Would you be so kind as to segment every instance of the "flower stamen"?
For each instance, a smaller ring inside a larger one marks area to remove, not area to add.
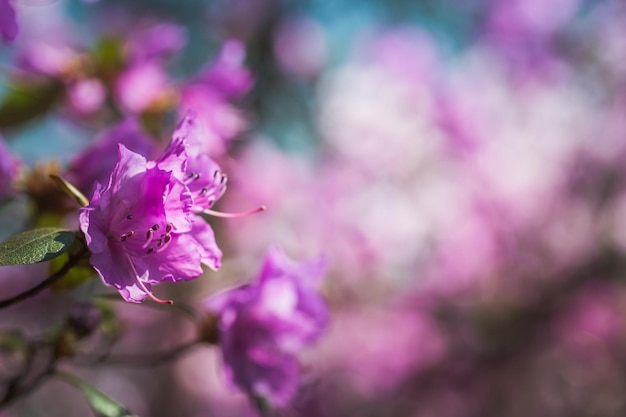
[[[146,240],[144,244],[143,244],[141,248],[144,249],[148,247],[152,241],[152,240],[154,236],[154,230],[151,228],[150,230],[149,228],[146,234]]]
[[[132,230],[125,233],[120,236],[120,240],[121,242],[125,242],[126,240],[134,235],[134,230],[133,232]]]
[[[250,210],[246,212],[236,213],[227,213],[215,211],[210,209],[203,211],[203,213],[217,217],[224,218],[234,218],[245,217],[249,215],[255,214],[266,210],[266,205],[262,205],[255,209]]]
[[[172,305],[174,301],[170,300],[163,300],[156,297],[145,285],[141,280],[137,271],[132,261],[132,260],[128,254],[126,254],[128,260],[133,271],[135,275],[136,280],[141,289],[154,301],[160,304],[167,304]]]
[[[172,240],[172,236],[170,234],[166,234],[163,239],[161,244],[159,246],[156,251],[156,253],[158,253],[166,249],[169,245]],[[161,239],[160,242],[161,243]]]
[[[201,176],[201,174],[191,172],[193,173],[189,173],[187,177],[184,181],[185,184],[189,184],[190,183],[198,180]]]

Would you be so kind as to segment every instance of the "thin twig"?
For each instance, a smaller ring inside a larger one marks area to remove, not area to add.
[[[69,259],[63,266],[63,267],[51,275],[43,281],[34,287],[11,298],[0,301],[0,309],[5,308],[31,297],[34,296],[47,287],[60,279],[83,258],[87,251],[83,250],[76,256]]]
[[[178,312],[195,324],[201,324],[202,318],[195,309],[190,306],[179,301],[177,301],[173,304],[146,303],[129,303],[116,293],[108,293],[106,294],[98,294],[94,295],[94,298],[105,299],[109,301],[126,303],[126,305],[141,308],[151,308],[157,310],[164,311],[168,310]]]
[[[54,373],[56,364],[54,355],[51,355],[45,367],[36,376],[29,378],[31,380],[20,386],[20,382],[29,375],[22,375],[22,377],[17,380],[15,385],[10,387],[9,388],[0,399],[0,410],[4,409],[18,400],[34,391]]]
[[[179,346],[167,351],[141,354],[133,354],[110,356],[106,358],[106,361],[102,361],[98,358],[91,360],[87,357],[78,358],[71,363],[80,366],[118,366],[141,367],[147,367],[159,365],[176,359],[192,348],[199,345],[202,342],[195,340],[186,344]]]

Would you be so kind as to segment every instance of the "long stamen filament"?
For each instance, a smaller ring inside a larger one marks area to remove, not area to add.
[[[136,280],[142,290],[154,301],[160,304],[167,304],[172,305],[174,302],[171,300],[163,300],[158,298],[149,290],[147,288],[143,282],[142,282],[136,269],[129,255],[127,253],[126,255],[128,260],[133,271],[135,275]]]
[[[208,209],[203,211],[203,213],[217,217],[224,218],[238,218],[243,217],[267,210],[265,205],[262,205],[259,207],[246,212],[236,213],[225,213],[212,210]]]
[[[149,228],[146,234],[146,240],[144,244],[142,245],[142,249],[144,249],[148,247],[150,245],[154,235],[154,230],[151,228],[150,230]]]
[[[165,250],[166,246],[167,248],[172,240],[172,239],[171,235],[167,234],[168,235],[165,235],[162,241],[162,245],[161,246],[157,248],[156,253],[158,253],[164,250]]]

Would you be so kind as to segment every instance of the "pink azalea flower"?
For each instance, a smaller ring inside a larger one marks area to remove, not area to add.
[[[88,78],[80,80],[69,86],[67,92],[69,103],[72,109],[80,115],[84,115],[93,113],[100,109],[106,98],[106,88],[100,80],[93,78]]]
[[[16,58],[16,63],[19,70],[19,74],[22,78],[29,79],[45,78],[49,77],[54,79],[61,78],[80,62],[81,54],[76,48],[68,44],[65,40],[55,37],[52,38],[38,39],[33,39],[27,40],[26,44],[21,47]]]
[[[202,214],[225,218],[233,218],[242,217],[265,210],[265,206],[261,206],[252,210],[241,213],[226,213],[214,211],[210,208],[225,194],[227,183],[227,177],[213,159],[209,157],[204,149],[207,133],[204,125],[198,118],[194,111],[189,111],[179,125],[173,135],[172,142],[159,159],[154,162],[159,168],[172,172],[178,180],[185,184],[192,198],[191,213]],[[221,257],[221,252],[215,243],[212,229],[206,226],[204,221],[196,216],[192,216],[192,228],[191,235],[203,242],[200,246],[202,255],[202,262],[216,271],[220,267]],[[184,155],[185,162],[181,171],[178,167],[180,156]]]
[[[165,72],[160,63],[153,61],[144,61],[133,65],[123,72],[116,82],[114,86],[116,97],[123,109],[131,113],[141,113],[157,102],[167,88],[169,80]]]
[[[273,45],[274,53],[278,62],[286,73],[300,79],[311,80],[315,78],[322,70],[327,61],[328,55],[328,43],[327,36],[322,25],[313,19],[301,16],[286,21],[278,28]]]
[[[328,321],[326,304],[314,287],[322,276],[324,266],[321,260],[295,264],[278,249],[271,249],[256,283],[229,290],[206,300],[206,308],[219,314],[219,341],[227,374],[230,381],[252,396],[267,398],[277,405],[286,405],[296,392],[298,387],[299,370],[296,354],[304,347],[317,339]]]
[[[141,302],[148,296],[158,302],[168,302],[156,298],[151,292],[151,284],[167,281],[172,282],[196,278],[202,274],[201,263],[207,259],[213,260],[209,266],[216,267],[221,256],[209,225],[192,217],[193,199],[187,186],[180,179],[186,160],[186,154],[182,151],[177,153],[178,157],[170,159],[166,170],[119,144],[119,160],[106,186],[97,185],[89,206],[80,210],[80,228],[84,233],[91,255],[90,261],[106,284],[114,286],[126,301]]]
[[[236,98],[248,92],[252,86],[253,82],[253,77],[251,73],[244,65],[244,61],[246,57],[245,46],[240,42],[236,40],[229,40],[224,43],[217,58],[201,75],[199,79],[203,83],[217,92],[223,97],[229,99]]]
[[[157,162],[162,167],[167,167],[171,163],[176,163],[178,157],[177,152],[185,152],[187,157],[185,166],[180,179],[186,183],[193,198],[193,208],[195,212],[202,212],[210,208],[224,193],[226,189],[227,177],[222,173],[218,164],[209,157],[203,150],[204,141],[207,135],[204,125],[199,121],[195,112],[189,111],[180,123],[173,135],[172,143]]]
[[[131,58],[136,62],[151,60],[162,60],[180,51],[185,45],[187,41],[187,34],[184,27],[168,22],[162,22],[134,29],[128,34],[125,48]],[[123,27],[128,27],[131,25],[127,22]]]

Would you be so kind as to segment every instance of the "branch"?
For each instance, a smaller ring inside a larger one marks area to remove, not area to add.
[[[149,367],[159,365],[176,359],[181,356],[193,347],[198,346],[201,342],[197,340],[193,341],[166,351],[142,354],[132,354],[112,356],[106,357],[104,361],[99,358],[92,360],[88,357],[83,357],[78,361],[72,361],[75,365],[84,366],[118,366],[141,367]]]
[[[63,267],[51,275],[43,281],[34,287],[11,298],[0,301],[0,309],[5,308],[31,297],[34,296],[47,287],[60,279],[73,267],[77,265],[79,261],[83,259],[87,252],[84,249],[74,257],[71,257],[63,266]]]

